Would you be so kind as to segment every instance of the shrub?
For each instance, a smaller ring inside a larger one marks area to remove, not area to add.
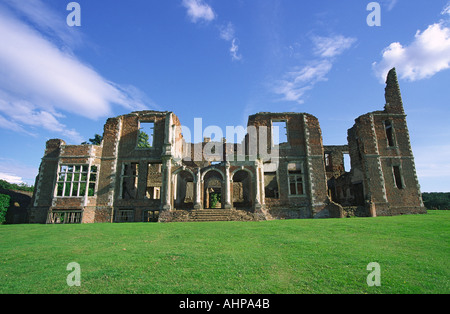
[[[8,209],[10,205],[10,196],[8,195],[0,194],[0,224],[2,224],[6,222],[6,214]]]
[[[210,207],[213,208],[215,208],[216,207],[218,203],[220,203],[221,199],[220,201],[220,194],[216,193],[211,193],[210,199],[211,201]]]

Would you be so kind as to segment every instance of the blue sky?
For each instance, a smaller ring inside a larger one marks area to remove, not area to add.
[[[105,119],[134,111],[148,109],[174,112],[185,126],[193,130],[194,118],[203,118],[203,126],[216,125],[225,130],[226,126],[246,125],[248,116],[258,112],[308,112],[319,118],[325,145],[347,144],[347,130],[352,127],[355,118],[370,111],[382,110],[384,105],[384,76],[391,67],[397,68],[419,179],[423,192],[450,192],[450,129],[448,121],[450,114],[450,2],[446,0],[380,0],[381,26],[370,27],[367,23],[369,1],[303,0],[118,0],[110,1],[102,0],[76,1],[81,7],[81,26],[69,27],[66,21],[68,0],[0,0],[0,178],[33,184],[48,138],[62,138],[69,144],[79,144],[97,133],[102,134]]]

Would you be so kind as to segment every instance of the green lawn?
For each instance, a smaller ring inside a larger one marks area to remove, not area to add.
[[[450,243],[449,239],[450,211],[431,211],[426,215],[416,215],[392,217],[315,220],[292,220],[261,222],[239,222],[144,224],[38,225],[22,225],[0,226],[0,293],[180,293],[217,294],[240,293],[244,294],[315,293],[450,293]],[[70,262],[77,262],[81,268],[81,287],[69,287],[65,280],[70,273],[66,268]],[[366,268],[371,261],[381,265],[381,287],[368,287],[366,279],[370,272]]]

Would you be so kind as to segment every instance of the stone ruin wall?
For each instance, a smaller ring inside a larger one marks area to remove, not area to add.
[[[324,146],[319,122],[316,117],[305,113],[259,113],[249,117],[248,126],[255,127],[256,133],[247,135],[242,143],[215,143],[223,148],[220,156],[197,156],[211,140],[206,139],[201,143],[186,143],[181,133],[181,124],[177,116],[170,112],[143,111],[108,119],[104,127],[102,145],[68,145],[62,140],[48,140],[41,164],[29,213],[30,223],[45,223],[49,214],[54,210],[83,210],[83,223],[112,222],[121,210],[132,209],[134,213],[134,221],[141,221],[145,211],[150,209],[160,212],[173,212],[177,210],[174,198],[179,194],[198,210],[205,205],[204,182],[199,182],[211,170],[222,182],[222,193],[227,190],[222,206],[232,206],[245,198],[251,206],[248,210],[266,219],[317,218],[356,216],[372,216],[425,213],[414,163],[406,120],[395,70],[388,75],[385,93],[386,103],[384,110],[368,113],[357,118],[353,127],[348,130],[348,145]],[[54,197],[59,164],[84,164],[98,166],[96,194],[89,197]],[[258,136],[267,143],[269,158],[276,149],[277,158],[273,164],[264,156],[243,161],[229,160],[238,149],[245,148],[249,153],[250,136],[256,136],[256,144],[260,144]],[[136,196],[131,199],[123,198],[123,167],[134,162],[139,168]],[[137,148],[140,123],[152,121],[154,127],[153,144],[150,149]],[[286,123],[287,142],[274,146],[272,142],[272,123],[281,121]],[[291,170],[302,176],[303,194],[293,196],[290,178]],[[150,188],[160,189],[160,199],[149,199],[146,194]],[[179,191],[175,193],[171,181],[173,176],[181,173]],[[345,169],[343,155],[348,153],[351,160],[351,169]],[[239,176],[233,177],[240,170],[246,170]],[[158,170],[153,169],[151,165],[157,166]]]

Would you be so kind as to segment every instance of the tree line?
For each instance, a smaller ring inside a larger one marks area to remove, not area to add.
[[[450,193],[423,193],[422,196],[424,204],[427,209],[448,210],[450,210]]]
[[[24,191],[29,192],[33,192],[34,190],[34,186],[28,186],[28,185],[24,183],[18,184],[10,183],[4,180],[1,180],[0,178],[0,188],[8,190]]]

